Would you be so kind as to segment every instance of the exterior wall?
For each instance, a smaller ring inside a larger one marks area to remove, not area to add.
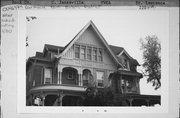
[[[99,36],[95,33],[94,29],[90,26],[81,36],[76,42],[78,43],[87,44],[98,47],[103,48],[104,47],[102,43],[99,38]]]
[[[69,49],[63,56],[59,61],[59,66],[61,66],[61,68],[66,67],[72,67],[77,68],[78,72],[78,74],[82,74],[82,72],[84,69],[88,69],[92,71],[91,72],[93,76],[94,79],[96,79],[96,71],[100,71],[104,72],[104,85],[107,86],[109,85],[109,81],[108,79],[110,72],[115,71],[116,71],[117,67],[117,65],[114,61],[114,60],[110,54],[107,50],[105,46],[101,41],[98,36],[92,28],[91,25],[81,36],[75,43],[83,46],[94,47],[103,49],[103,61],[101,62],[89,60],[81,59],[75,59],[74,49],[74,45],[70,48]],[[62,80],[65,81],[65,79]],[[61,71],[62,73],[62,68]]]
[[[52,70],[52,83],[57,84],[57,77],[56,68],[52,66],[54,65],[50,64],[52,63],[42,62],[36,61],[38,62],[34,62],[29,69],[26,74],[27,75],[26,84],[27,82],[26,86],[27,84],[27,90],[31,89],[32,87],[37,86],[44,84],[44,69],[47,68],[51,68]],[[36,85],[33,85],[34,84]]]

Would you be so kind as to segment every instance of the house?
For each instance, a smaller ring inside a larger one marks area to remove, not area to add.
[[[26,65],[26,103],[29,107],[31,105],[54,106],[76,106],[81,105],[81,101],[83,98],[82,94],[86,91],[87,87],[91,86],[96,87],[102,89],[107,87],[111,87],[119,97],[125,98],[129,105],[137,105],[132,101],[141,100],[136,102],[141,104],[144,99],[145,105],[150,104],[150,98],[152,98],[151,103],[159,103],[160,97],[158,96],[152,96],[140,95],[139,81],[142,77],[142,74],[137,72],[136,69],[139,64],[137,60],[133,58],[128,54],[124,48],[116,46],[109,45],[99,31],[92,21],[89,21],[82,29],[65,47],[57,46],[46,44],[44,46],[43,52],[36,52],[36,55],[28,59]]]

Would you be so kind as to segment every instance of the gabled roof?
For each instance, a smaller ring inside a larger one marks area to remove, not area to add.
[[[41,52],[36,52],[36,57],[40,57],[39,58],[43,57],[43,53]]]
[[[97,28],[91,20],[80,30],[80,32],[67,44],[61,54],[60,54],[56,57],[58,58],[64,55],[68,50],[75,42],[77,40],[78,40],[81,35],[85,32],[88,27],[92,26],[92,27],[99,37],[99,38],[103,43],[106,47],[109,52],[117,64],[121,66],[122,67],[124,66],[120,63],[119,62],[117,58],[116,57],[116,56],[111,49],[106,41]]]
[[[45,50],[46,50],[54,52],[58,52],[58,49],[60,54],[64,49],[64,47],[60,46],[51,45],[49,44],[45,44],[43,53]]]
[[[123,54],[124,54],[130,59],[132,59],[132,57],[128,54],[126,50],[125,49],[122,51],[117,55],[118,57],[122,55]]]
[[[115,55],[117,55],[123,51],[125,49],[122,47],[110,45],[109,46]]]

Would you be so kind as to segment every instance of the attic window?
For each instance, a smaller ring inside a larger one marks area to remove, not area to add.
[[[93,48],[93,61],[97,61],[97,49],[95,48]]]
[[[87,60],[91,60],[91,47],[88,47],[87,52]]]
[[[103,61],[102,54],[103,56],[102,52],[103,54],[102,49],[99,49],[98,52],[98,61],[102,62]]]
[[[75,45],[75,58],[80,58],[80,46],[79,45]]]
[[[85,59],[85,50],[86,52],[85,48],[86,50],[85,46],[82,46],[81,49],[81,59]]]

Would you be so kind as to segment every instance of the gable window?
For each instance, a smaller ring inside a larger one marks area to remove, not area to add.
[[[80,58],[80,46],[79,45],[75,45],[75,58]]]
[[[93,48],[93,61],[97,61],[97,49],[95,48]]]
[[[48,68],[45,68],[44,77],[44,84],[51,84],[52,82],[52,69]]]
[[[91,54],[92,56],[91,50],[90,46],[89,48],[88,46],[87,53],[87,60],[91,60]]]
[[[102,49],[99,49],[98,52],[98,61],[102,62],[103,61],[102,54]]]
[[[104,72],[98,71],[96,72],[97,78],[97,86],[99,87],[103,87],[104,86],[103,82],[104,78]]]
[[[82,46],[81,49],[81,59],[85,59],[85,53],[86,49],[85,46]]]

